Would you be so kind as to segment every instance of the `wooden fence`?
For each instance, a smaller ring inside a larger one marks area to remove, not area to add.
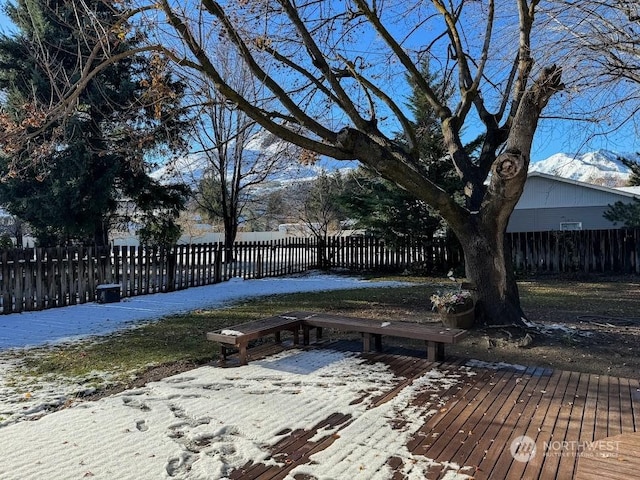
[[[96,301],[96,286],[103,284],[119,284],[122,298],[177,290],[222,282],[234,277],[247,279],[288,275],[317,268],[328,269],[337,268],[355,271],[425,271],[444,270],[451,262],[460,263],[460,254],[439,240],[405,240],[389,245],[380,240],[367,237],[332,237],[325,240],[293,238],[266,242],[237,242],[231,251],[226,251],[221,243],[182,245],[169,249],[119,246],[109,249],[79,247],[61,248],[38,248],[3,251],[0,256],[0,311],[5,314],[33,310],[39,310]]]
[[[237,242],[231,251],[226,251],[220,243],[188,245],[180,245],[170,249],[119,246],[111,248],[68,247],[19,249],[4,251],[0,254],[0,310],[3,314],[45,309],[96,301],[96,287],[101,284],[119,284],[122,297],[172,291],[226,281],[233,277],[254,278],[288,275],[316,268],[317,243],[312,239],[288,239],[266,242]]]
[[[509,233],[506,238],[511,247],[513,261],[516,272],[529,273],[556,273],[573,272],[596,273],[627,273],[640,274],[640,228],[634,229],[598,230]]]
[[[333,237],[320,241],[318,245],[318,251],[319,267],[329,269],[346,269],[352,271],[380,271],[401,272],[406,270],[415,273],[445,273],[448,269],[463,265],[463,256],[459,245],[454,241],[448,241],[443,238],[401,238],[390,244],[380,239],[369,237]]]
[[[72,305],[96,300],[96,287],[101,284],[119,284],[122,297],[172,291],[226,281],[233,277],[258,278],[288,275],[313,269],[343,269],[351,271],[379,271],[442,274],[452,268],[461,268],[464,262],[460,247],[443,239],[401,239],[392,244],[370,237],[331,237],[323,240],[294,238],[267,242],[237,242],[231,251],[225,251],[221,243],[181,245],[169,249],[134,247],[118,247],[103,249],[81,247],[20,249],[0,252],[0,312],[4,314]],[[575,271],[591,272],[640,273],[640,229],[624,230],[522,233],[507,234],[506,240],[511,247],[514,266],[517,272],[552,273]]]

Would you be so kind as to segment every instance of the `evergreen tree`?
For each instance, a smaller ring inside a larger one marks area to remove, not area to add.
[[[446,229],[446,225],[435,211],[423,201],[391,182],[382,178],[375,172],[366,168],[360,168],[347,178],[345,190],[338,200],[350,216],[357,221],[356,227],[365,229],[371,234],[382,237],[388,242],[393,242],[400,237],[432,237],[437,230]],[[447,155],[438,118],[423,92],[408,78],[409,82],[413,89],[407,105],[414,115],[414,126],[421,160],[417,166],[430,178],[447,187],[447,191],[460,191],[458,197],[462,200],[462,185]],[[444,82],[438,82],[434,75],[430,74],[427,63],[422,65],[423,76],[439,88],[439,96],[444,100],[451,96]],[[479,141],[477,141],[467,147],[472,151]]]
[[[440,218],[432,213],[427,205],[394,184],[379,177],[364,168],[360,168],[349,175],[345,183],[345,187],[338,199],[350,218],[356,221],[355,228],[365,229],[368,234],[383,238],[389,243],[394,243],[398,238],[409,236],[430,237],[442,226]]]
[[[609,206],[609,209],[602,215],[607,219],[615,223],[620,223],[625,226],[631,228],[636,227],[640,227],[640,199],[634,198],[632,203],[626,203],[619,201],[614,204]],[[626,158],[618,158],[622,163],[632,171],[628,182],[629,186],[640,186],[640,163]]]
[[[620,157],[619,159],[626,167],[630,169],[631,173],[628,182],[628,186],[640,186],[640,163],[626,158]]]
[[[161,187],[148,176],[149,158],[179,146],[177,134],[185,124],[184,112],[180,107],[183,86],[172,80],[161,57],[133,55],[107,66],[91,79],[76,103],[75,110],[58,123],[42,129],[32,143],[40,147],[5,152],[0,161],[0,168],[4,181],[0,186],[0,201],[8,211],[30,223],[41,246],[75,242],[106,246],[110,229],[118,223],[128,223],[133,219],[120,216],[122,201],[132,202],[141,212],[137,216],[152,222],[159,217],[172,225],[185,201],[185,191],[180,187]],[[88,62],[98,42],[108,43],[111,55],[131,50],[142,38],[141,33],[127,32],[126,27],[117,27],[119,1],[88,0],[95,15],[91,18],[78,19],[72,2],[61,0],[19,0],[5,7],[7,14],[17,27],[17,33],[0,36],[0,87],[6,94],[3,111],[19,123],[36,105],[52,103],[64,88],[66,72],[73,72],[77,65]],[[93,38],[93,45],[83,35],[81,21],[102,23],[104,38]],[[51,70],[55,66],[60,85],[52,81]],[[105,59],[98,55],[93,61],[98,64]],[[42,54],[49,59],[45,67]]]

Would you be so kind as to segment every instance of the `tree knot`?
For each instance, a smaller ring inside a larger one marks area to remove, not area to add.
[[[337,133],[336,141],[336,145],[343,150],[350,152],[354,150],[357,138],[357,131],[353,129],[348,127],[344,127],[339,131]]]
[[[525,167],[525,159],[521,152],[517,151],[508,151],[499,155],[496,159],[493,170],[498,177],[504,180],[508,180],[517,176],[520,171]]]

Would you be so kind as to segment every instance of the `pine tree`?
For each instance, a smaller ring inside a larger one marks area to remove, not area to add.
[[[627,203],[619,201],[614,204],[609,206],[609,209],[605,212],[603,216],[610,221],[614,222],[615,224],[619,223],[627,227],[640,227],[640,199],[634,197],[633,202]],[[632,171],[628,182],[628,186],[640,186],[640,163],[627,158],[618,158],[622,163]]]
[[[339,200],[351,217],[357,220],[357,227],[365,229],[371,234],[379,236],[392,243],[400,237],[417,237],[430,238],[439,230],[446,230],[446,225],[431,207],[395,184],[382,178],[374,172],[365,168],[359,168],[347,179],[345,189]],[[462,185],[447,155],[438,118],[423,93],[410,81],[413,89],[407,106],[414,115],[414,125],[418,141],[417,147],[420,153],[419,163],[415,167],[451,191],[458,190],[462,199]],[[435,81],[439,88],[441,98],[447,98],[450,94],[445,83]],[[431,81],[437,80],[429,71],[428,64],[423,64],[423,75]],[[475,148],[476,142],[468,147]]]
[[[619,159],[626,167],[630,169],[631,174],[628,180],[628,186],[640,186],[640,163],[636,161],[621,157]]]
[[[120,216],[122,200],[133,203],[144,219],[153,221],[154,214],[163,213],[162,218],[174,221],[185,200],[185,191],[178,187],[161,187],[147,175],[150,155],[179,146],[177,133],[185,126],[184,113],[179,104],[183,86],[172,80],[161,57],[134,55],[110,65],[92,79],[80,97],[75,110],[63,120],[39,132],[34,142],[41,148],[6,152],[0,160],[0,168],[4,181],[0,186],[0,202],[8,211],[30,223],[41,245],[72,243],[107,245],[109,230],[119,223],[129,223],[134,219]],[[20,0],[6,7],[7,14],[17,27],[17,33],[0,36],[0,88],[7,93],[2,110],[18,122],[35,106],[55,101],[56,93],[64,88],[64,76],[82,62],[86,62],[94,46],[84,40],[72,3],[62,0]],[[81,21],[101,21],[106,37],[94,41],[108,42],[113,55],[133,48],[141,38],[140,33],[127,33],[125,28],[116,28],[118,3],[89,0],[95,16]],[[50,68],[58,68],[60,85],[51,82]],[[43,49],[51,62],[45,65],[42,61]],[[104,59],[95,58],[96,64]]]

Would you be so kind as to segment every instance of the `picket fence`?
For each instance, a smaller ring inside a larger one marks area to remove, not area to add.
[[[337,237],[324,239],[298,238],[259,242],[237,242],[229,252],[219,243],[180,245],[168,249],[121,246],[110,248],[71,247],[18,249],[0,252],[0,314],[46,309],[96,301],[97,286],[104,284],[119,284],[122,298],[164,292],[223,282],[235,277],[247,279],[289,275],[316,269],[339,269],[354,272],[402,272],[442,274],[453,268],[462,269],[464,262],[460,247],[455,243],[441,238],[427,239],[400,239],[392,243],[370,237]],[[640,274],[640,229],[622,230],[523,233],[507,234],[506,239],[511,248],[514,267],[520,273],[599,272],[630,273]]]
[[[234,277],[247,279],[289,275],[314,269],[347,269],[351,271],[401,271],[409,269],[443,270],[452,261],[460,262],[460,255],[440,241],[400,241],[390,245],[380,240],[367,237],[331,237],[327,239],[299,238],[259,242],[237,242],[229,252],[219,243],[179,245],[169,249],[122,246],[107,248],[73,247],[16,249],[2,252],[0,256],[0,312],[4,314],[52,308],[96,301],[98,285],[119,284],[121,298],[177,290],[222,282]]]

